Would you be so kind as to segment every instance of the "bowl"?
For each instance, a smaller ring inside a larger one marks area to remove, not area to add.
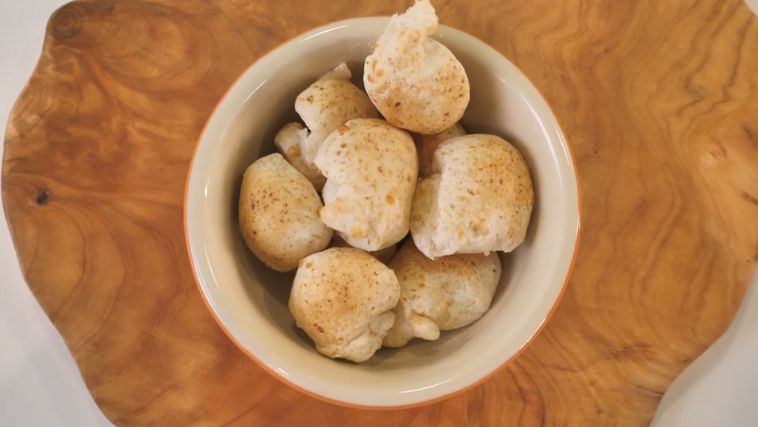
[[[381,349],[372,359],[362,364],[331,360],[317,353],[310,339],[296,327],[286,305],[294,273],[280,274],[265,267],[245,247],[237,227],[237,199],[243,170],[257,158],[275,151],[272,138],[283,124],[297,119],[293,106],[296,95],[321,75],[343,61],[351,67],[357,84],[361,81],[363,61],[388,22],[389,18],[362,18],[337,22],[308,32],[276,48],[247,69],[219,102],[200,137],[187,181],[185,206],[185,230],[191,261],[199,289],[216,321],[238,347],[273,375],[300,390],[335,403],[373,408],[404,407],[435,401],[473,386],[513,360],[534,338],[553,312],[567,283],[575,255],[580,223],[577,181],[569,146],[550,108],[529,80],[494,48],[463,32],[441,25],[434,37],[448,47],[464,65],[471,83],[471,101],[462,122],[469,133],[482,132],[503,136],[522,151],[530,167],[535,188],[535,206],[525,242],[513,253],[502,255],[503,275],[491,307],[481,319],[468,327],[444,333],[438,341],[415,340],[401,349]]]

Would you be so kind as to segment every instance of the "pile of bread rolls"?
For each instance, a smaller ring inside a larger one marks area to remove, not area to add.
[[[534,200],[529,168],[518,150],[499,136],[480,134],[467,135],[459,122],[470,100],[469,82],[463,66],[445,46],[430,37],[437,29],[437,15],[428,0],[419,0],[403,14],[394,16],[365,62],[363,73],[365,92],[352,83],[350,69],[342,63],[309,86],[296,99],[294,107],[304,123],[286,123],[274,138],[279,153],[257,159],[244,173],[239,200],[239,223],[244,241],[253,253],[270,268],[281,272],[297,269],[289,300],[289,309],[299,327],[306,332],[322,355],[359,362],[367,360],[381,347],[402,347],[414,338],[437,340],[441,332],[462,327],[479,319],[489,308],[501,275],[501,263],[496,251],[511,252],[524,240]]]

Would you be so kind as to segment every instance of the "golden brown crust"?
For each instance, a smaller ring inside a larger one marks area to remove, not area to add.
[[[318,195],[310,182],[284,159],[280,154],[271,154],[255,161],[244,173],[241,186],[238,212],[240,229],[245,243],[258,258],[271,268],[278,271],[288,271],[297,267],[299,260],[306,256],[324,249],[329,243],[333,232],[320,220],[318,212],[322,205]]]
[[[430,176],[420,181],[414,197],[411,219],[411,233],[418,248],[428,257],[436,257],[460,253],[487,253],[495,251],[512,251],[524,240],[529,222],[534,201],[533,188],[528,166],[519,151],[505,140],[493,135],[475,134],[457,137],[447,140],[436,150]]]
[[[421,0],[401,15],[393,16],[386,30],[378,40],[374,51],[366,59],[364,67],[364,86],[373,103],[390,124],[422,134],[436,134],[452,126],[462,117],[470,98],[470,90],[468,78],[462,65],[448,48],[430,37],[437,28],[437,19],[434,9],[427,0]]]
[[[359,118],[378,118],[379,114],[367,95],[350,81],[350,71],[345,64],[341,64],[333,70],[315,82],[297,96],[295,103],[295,109],[302,119],[310,132],[303,146],[303,154],[306,161],[312,164],[321,143],[330,133],[349,120]]]
[[[321,219],[352,246],[369,251],[374,251],[393,245],[408,233],[411,202],[417,179],[417,156],[412,138],[405,132],[377,119],[355,119],[348,122],[330,135],[321,145],[315,163],[327,180],[322,193],[325,205],[321,212]]]
[[[352,248],[331,248],[302,259],[295,277],[289,301],[289,309],[299,327],[305,331],[314,342],[318,351],[331,358],[344,358],[358,362],[366,360],[379,348],[384,337],[394,322],[394,315],[390,310],[396,305],[400,295],[400,288],[393,271],[364,251]]]
[[[401,289],[401,298],[395,310],[396,316],[395,324],[384,340],[384,346],[399,347],[416,337],[432,340],[437,339],[440,331],[456,329],[470,324],[477,320],[488,310],[501,276],[501,263],[496,253],[492,253],[487,256],[481,254],[451,255],[432,260],[423,255],[415,246],[412,241],[408,241],[400,250],[390,264],[398,279]]]
[[[351,72],[344,62],[324,75],[299,94],[295,101],[295,110],[304,122],[306,127],[298,123],[287,123],[276,135],[274,143],[287,160],[313,184],[317,191],[321,191],[325,180],[313,162],[319,146],[327,135],[347,121],[356,118],[375,118],[380,115],[366,94],[351,82]]]

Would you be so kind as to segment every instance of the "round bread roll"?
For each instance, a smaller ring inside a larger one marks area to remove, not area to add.
[[[466,132],[460,123],[456,124],[440,133],[431,135],[417,134],[415,138],[419,161],[419,177],[428,177],[432,172],[432,166],[434,153],[439,146],[448,139],[458,136],[465,135]]]
[[[417,248],[428,257],[433,258],[459,253],[488,253],[496,251],[510,252],[524,241],[534,201],[532,181],[526,162],[517,149],[501,138],[491,135],[475,134],[452,138],[441,144],[435,152],[431,175],[419,182],[414,196],[410,230]]]
[[[401,288],[401,297],[394,311],[396,315],[395,323],[383,342],[384,347],[401,347],[415,337],[430,340],[437,340],[441,331],[456,329],[470,324],[479,319],[489,308],[501,275],[501,262],[496,253],[486,254],[451,255],[432,260],[424,256],[415,246],[412,241],[408,241],[401,249],[390,265],[397,277]]]
[[[452,126],[462,117],[470,99],[470,90],[468,78],[462,65],[446,47],[430,37],[436,30],[438,22],[435,11],[428,0],[419,0],[403,14],[393,16],[387,28],[377,41],[374,51],[366,59],[364,67],[364,87],[376,107],[390,124],[422,134],[436,134]]]
[[[272,269],[283,272],[295,269],[302,258],[326,248],[330,241],[333,233],[320,219],[319,210],[322,205],[318,195],[311,183],[279,154],[271,154],[255,161],[244,173],[241,186],[239,201],[239,223],[243,239],[252,252],[263,262]]]
[[[390,262],[397,252],[397,245],[392,245],[385,248],[375,251],[369,252],[369,254],[373,256],[380,261],[386,265]],[[351,247],[340,235],[335,233],[329,247]]]
[[[381,346],[382,341],[394,323],[395,315],[392,310],[400,296],[400,287],[392,270],[364,251],[352,248],[331,248],[307,257],[302,260],[295,276],[289,300],[289,309],[297,324],[314,342],[318,351],[329,358],[342,358],[361,363],[370,358]]]
[[[411,202],[417,179],[417,156],[412,138],[405,132],[377,119],[354,119],[339,128],[327,137],[319,148],[315,163],[327,180],[322,192],[325,204],[320,213],[322,221],[334,230],[352,246],[368,251],[376,251],[392,245],[401,240],[408,232]]]
[[[275,145],[296,168],[313,183],[317,190],[321,189],[325,181],[313,163],[320,143],[334,130],[347,121],[356,118],[378,118],[378,112],[366,94],[351,82],[351,72],[344,62],[319,79],[298,95],[295,102],[295,110],[306,125],[307,129],[296,123],[291,123],[284,126],[275,138]]]

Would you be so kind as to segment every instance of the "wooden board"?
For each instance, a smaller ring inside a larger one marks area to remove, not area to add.
[[[435,1],[442,23],[464,30],[490,43],[528,74],[553,107],[577,156],[584,209],[584,229],[574,275],[564,299],[545,331],[517,361],[487,382],[462,395],[428,407],[398,411],[363,411],[329,405],[291,390],[261,370],[233,346],[211,319],[192,280],[181,222],[184,183],[194,146],[207,116],[237,75],[265,52],[297,34],[336,19],[402,11],[410,1],[342,0],[315,2],[247,0],[177,1],[80,1],[61,8],[51,17],[39,64],[11,114],[6,135],[2,187],[6,212],[26,281],[72,351],[90,391],[106,415],[117,425],[424,426],[645,425],[670,382],[729,326],[758,258],[758,23],[741,0],[637,0]]]

